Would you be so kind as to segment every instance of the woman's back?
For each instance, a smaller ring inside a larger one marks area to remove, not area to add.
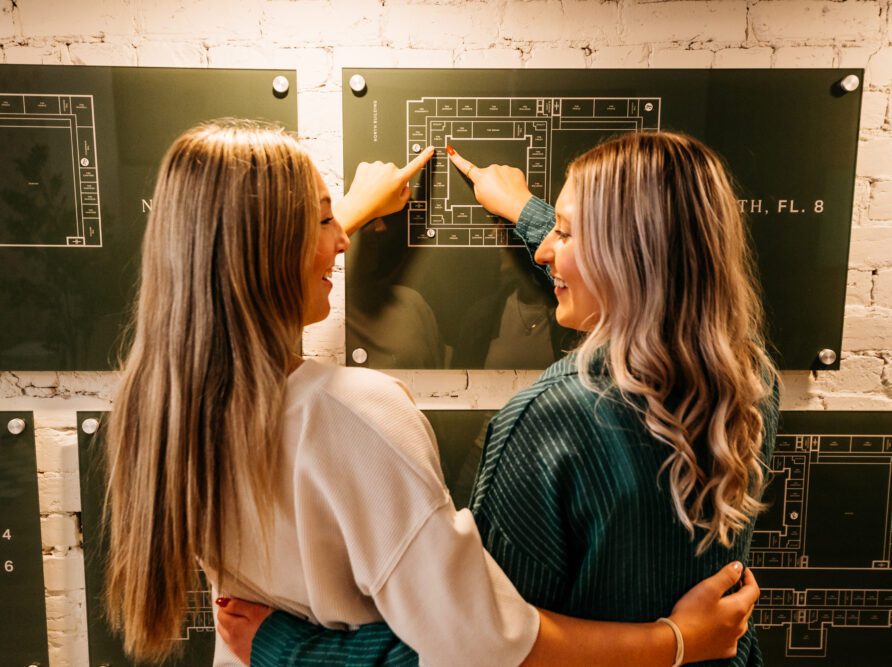
[[[443,665],[460,657],[465,664],[483,664],[494,654],[511,663],[529,652],[529,637],[535,637],[536,613],[515,594],[513,587],[482,549],[469,512],[457,513],[446,491],[431,426],[414,406],[404,387],[391,377],[366,369],[336,367],[305,360],[288,378],[280,464],[275,483],[276,506],[270,531],[259,531],[253,513],[226,506],[225,562],[229,565],[224,579],[225,595],[250,599],[308,618],[331,629],[343,629],[385,620],[418,651]],[[215,665],[237,665],[222,640],[218,639]],[[456,639],[469,632],[477,633],[474,648]],[[219,572],[208,572],[215,583],[220,581]],[[473,609],[460,601],[474,598]]]
[[[517,395],[494,419],[472,503],[484,543],[526,599],[544,608],[579,617],[623,621],[644,621],[669,614],[676,598],[694,583],[734,558],[746,563],[752,532],[752,522],[736,539],[730,550],[714,542],[702,555],[696,556],[697,542],[679,522],[661,469],[669,449],[650,435],[636,409],[619,398],[606,376],[600,376],[600,393],[585,388],[578,377],[574,354],[551,366],[533,386]],[[776,428],[777,393],[764,405],[765,434],[763,456],[768,460]],[[738,657],[729,664],[761,664],[757,648],[752,650],[752,630],[740,641]],[[591,374],[599,378],[600,368]]]

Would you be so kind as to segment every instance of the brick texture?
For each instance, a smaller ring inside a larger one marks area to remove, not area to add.
[[[137,66],[137,52],[131,43],[119,42],[102,42],[100,43],[72,43],[68,48],[71,63],[77,65],[104,66]]]
[[[18,15],[21,25],[22,33],[30,37],[61,36],[93,37],[104,35],[133,34],[135,27],[135,17],[131,3],[123,3],[118,0],[68,0],[61,2],[54,0],[26,0],[17,3]]]
[[[860,41],[879,42],[882,37],[883,27],[880,17],[882,2],[836,2],[808,0],[758,2],[752,7],[750,17],[754,37],[760,41],[775,42],[791,40],[815,42],[851,42]]]
[[[741,2],[671,2],[624,5],[624,23],[622,37],[627,44],[674,42],[705,42],[709,41],[742,43],[746,37],[746,4]]]
[[[834,65],[835,53],[832,47],[804,46],[779,47],[775,52],[773,65],[778,68],[828,68]]]
[[[850,269],[847,276],[846,297],[846,304],[851,305],[856,305],[867,306],[871,305],[873,282],[873,272],[870,270],[864,270]]]
[[[754,47],[752,48],[730,48],[719,50],[715,55],[713,66],[717,68],[766,68],[770,67],[773,54],[773,50],[769,47]]]
[[[554,0],[534,0],[532,3],[509,2],[506,6],[499,33],[503,39],[546,43],[574,41],[599,44],[616,43],[619,35],[619,5],[614,3],[584,2],[562,2]]]
[[[137,6],[136,22],[138,32],[149,35],[185,37],[189,39],[204,38],[216,38],[259,39],[261,35],[261,6],[268,4],[258,0],[139,0]],[[108,0],[120,6],[120,1]]]

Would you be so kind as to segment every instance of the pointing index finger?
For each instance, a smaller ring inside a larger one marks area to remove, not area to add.
[[[428,146],[428,147],[407,164],[407,165],[400,170],[400,178],[403,180],[409,180],[419,172],[434,154],[435,150],[433,146]]]
[[[473,182],[476,182],[475,177],[475,173],[473,170],[476,166],[468,160],[461,156],[455,149],[450,146],[447,146],[447,151],[449,158],[459,171]]]

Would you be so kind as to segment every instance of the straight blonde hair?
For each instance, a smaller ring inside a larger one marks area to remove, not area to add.
[[[604,355],[606,370],[625,400],[641,413],[651,435],[671,448],[660,473],[668,472],[669,489],[677,516],[694,540],[699,532],[698,555],[716,541],[727,548],[764,507],[759,500],[764,480],[762,453],[764,403],[773,390],[778,374],[765,351],[763,314],[748,236],[728,174],[716,154],[697,140],[681,134],[664,133],[627,133],[598,146],[573,161],[567,174],[575,189],[579,213],[571,223],[581,276],[602,307],[577,357],[580,376],[593,391],[596,385],[590,369],[595,356]]]
[[[160,661],[172,653],[184,619],[188,591],[197,584],[197,558],[223,575],[223,489],[233,508],[248,507],[266,516],[274,505],[271,480],[277,464],[286,378],[300,340],[305,300],[304,268],[311,265],[318,233],[319,203],[314,166],[294,138],[279,128],[246,121],[219,121],[193,128],[177,138],[163,159],[153,196],[153,206],[143,241],[141,274],[131,347],[123,368],[106,436],[108,557],[106,568],[106,599],[112,626],[123,632],[125,649],[134,659]]]

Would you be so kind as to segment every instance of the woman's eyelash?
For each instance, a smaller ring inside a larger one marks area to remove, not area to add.
[[[333,216],[332,217],[328,217],[322,220],[320,224],[322,224],[324,225],[329,223],[334,219]]]
[[[562,231],[556,228],[554,228],[553,232],[558,238],[562,240],[566,239],[570,237],[570,234]]]

